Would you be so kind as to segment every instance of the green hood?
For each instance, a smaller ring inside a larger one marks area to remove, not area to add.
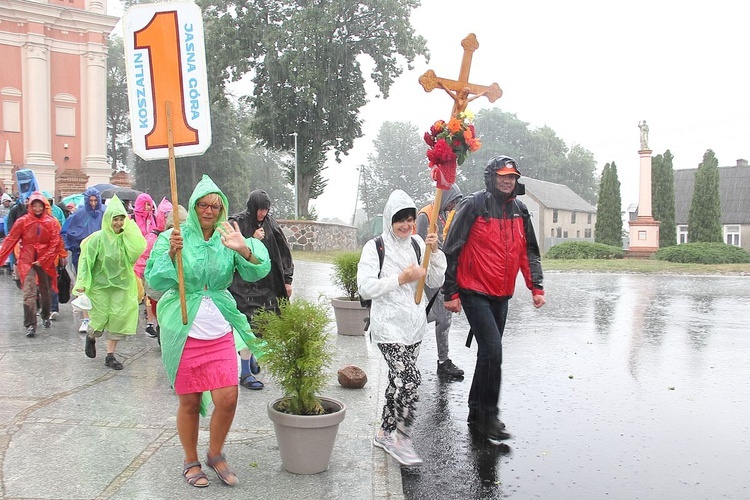
[[[113,218],[117,216],[125,216],[125,221],[123,227],[123,232],[129,223],[132,223],[128,216],[127,211],[119,198],[115,195],[107,202],[105,211],[103,217],[101,229],[110,235],[115,235],[112,225]]]
[[[199,199],[209,194],[215,193],[219,195],[222,201],[223,208],[218,219],[218,223],[227,220],[227,215],[229,211],[228,201],[225,195],[207,174],[204,174],[199,182],[196,186],[190,198],[189,203],[188,218],[185,224],[197,231],[202,231],[196,210],[196,205]]]

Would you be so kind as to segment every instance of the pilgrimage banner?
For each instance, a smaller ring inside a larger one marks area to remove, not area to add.
[[[211,129],[203,23],[200,7],[191,2],[168,2],[137,5],[130,7],[123,18],[125,54],[133,146],[135,153],[144,160],[168,159],[168,125],[166,109],[167,102],[171,102],[174,151],[176,157],[202,155],[211,144]]]

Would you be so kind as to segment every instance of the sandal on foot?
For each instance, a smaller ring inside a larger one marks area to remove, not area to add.
[[[203,488],[209,486],[209,482],[207,476],[202,469],[199,461],[184,463],[183,477],[184,475],[186,482],[192,486],[199,488]],[[189,470],[196,467],[199,467],[199,472],[188,474]],[[205,483],[198,483],[201,479],[205,479]]]
[[[257,358],[253,355],[255,354],[251,354],[251,359],[250,357],[249,363],[251,374],[255,375],[259,374],[261,370],[260,366],[257,361]]]
[[[252,374],[247,374],[240,377],[240,385],[251,390],[261,390],[264,388],[264,384],[260,381],[255,378]]]
[[[234,486],[238,484],[238,478],[226,461],[225,456],[223,453],[213,457],[207,454],[206,462],[207,466],[213,469],[221,481],[228,486]]]

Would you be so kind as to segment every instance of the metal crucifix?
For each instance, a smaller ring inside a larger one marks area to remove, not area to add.
[[[469,77],[473,53],[478,49],[479,45],[475,34],[471,33],[462,40],[461,44],[464,50],[458,80],[451,80],[437,76],[433,70],[428,70],[419,78],[419,82],[427,93],[437,88],[443,89],[455,102],[450,116],[455,116],[464,111],[469,102],[485,95],[492,104],[502,96],[502,90],[496,82],[486,86],[469,83]],[[430,218],[429,233],[435,232],[442,198],[443,190],[438,187],[434,200],[432,213]],[[424,276],[418,284],[414,299],[417,304],[421,303],[425,280]],[[429,267],[430,252],[426,251],[422,263],[425,270]]]

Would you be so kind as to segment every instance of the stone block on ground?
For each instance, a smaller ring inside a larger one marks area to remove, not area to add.
[[[348,365],[338,369],[338,380],[341,385],[346,388],[359,389],[365,386],[367,382],[367,375],[362,369],[354,365]]]

